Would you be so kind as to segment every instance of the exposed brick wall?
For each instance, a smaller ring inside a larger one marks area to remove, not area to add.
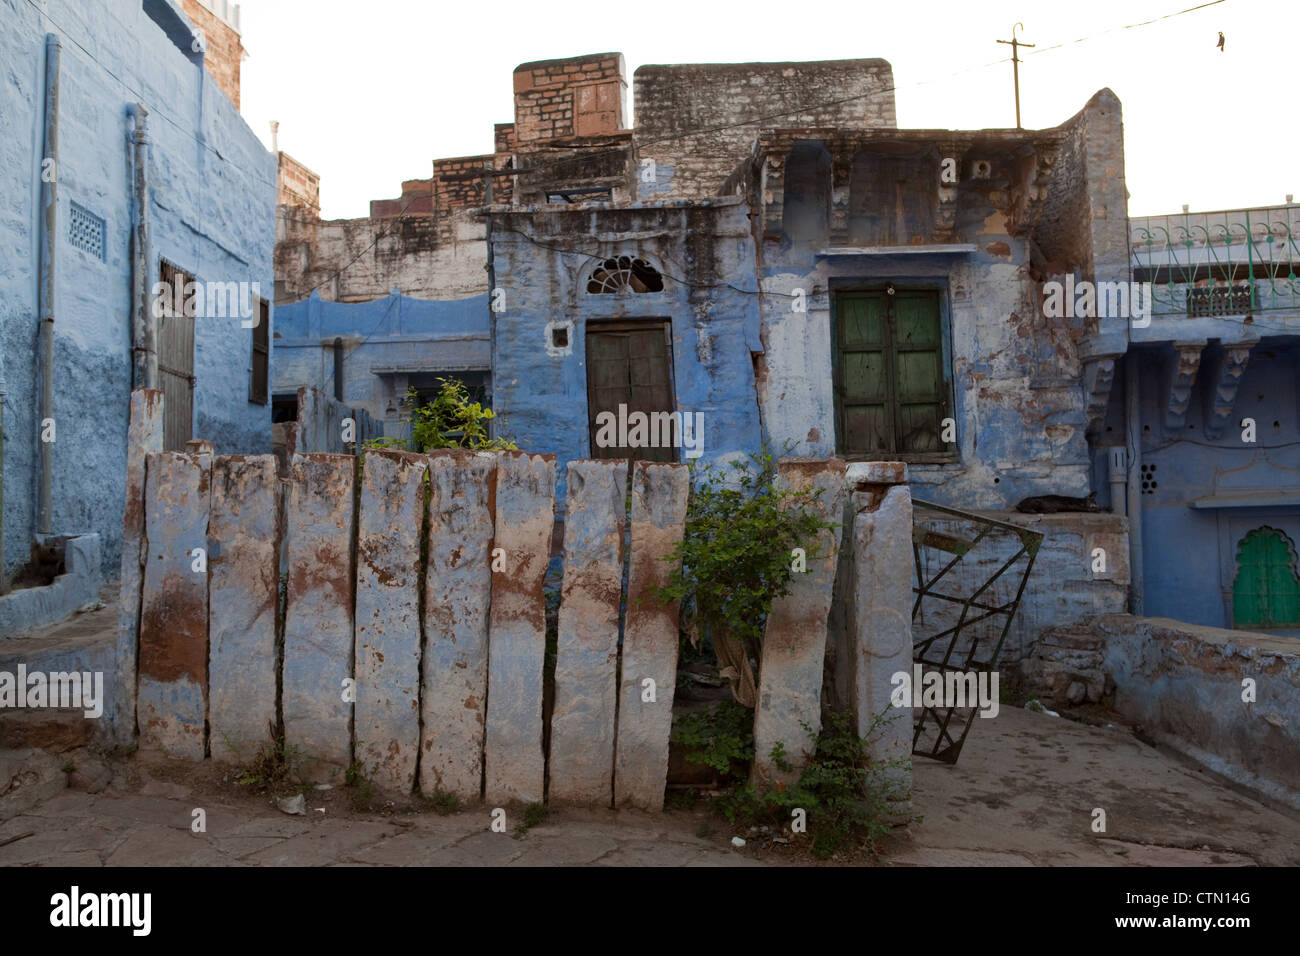
[[[634,99],[639,159],[656,161],[656,181],[640,185],[644,199],[699,198],[719,194],[724,183],[748,155],[761,127],[821,126],[859,128],[895,128],[896,121],[891,64],[881,58],[822,62],[679,65],[651,65],[639,67],[634,76]],[[685,132],[701,129],[709,131],[683,136]],[[757,119],[751,126],[731,125]]]
[[[624,127],[624,104],[626,86],[622,53],[607,53],[575,58],[534,62],[521,65],[514,72],[515,112],[515,132],[518,145],[570,136],[601,136],[616,132]]]
[[[370,218],[375,219],[389,218],[401,215],[411,216],[432,215],[434,211],[433,179],[403,181],[400,198],[372,200],[370,204]]]
[[[499,155],[512,153],[516,147],[516,128],[514,123],[499,123],[494,125],[494,152]]]
[[[186,14],[203,35],[206,43],[205,66],[223,92],[230,98],[237,110],[240,106],[240,72],[244,49],[238,32],[196,0],[181,0],[181,6]]]
[[[320,176],[285,152],[281,151],[278,155],[278,204],[299,207],[309,215],[315,217],[320,215],[319,190]]]

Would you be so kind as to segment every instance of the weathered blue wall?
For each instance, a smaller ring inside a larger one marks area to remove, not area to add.
[[[364,408],[379,421],[387,418],[385,434],[398,435],[397,416],[385,415],[389,400],[404,397],[409,374],[485,370],[490,367],[488,295],[452,300],[419,300],[397,294],[364,303],[323,302],[315,291],[309,299],[277,308],[271,380],[273,393],[291,392],[302,386],[314,386],[327,395],[334,395],[334,338],[344,340],[344,403]]]
[[[272,298],[276,163],[202,67],[199,57],[181,50],[145,12],[140,0],[47,0],[44,15],[26,0],[0,0],[0,200],[0,347],[7,384],[4,477],[5,567],[25,563],[34,526],[37,479],[36,362],[39,242],[38,217],[42,152],[46,33],[62,38],[59,188],[54,372],[57,439],[54,448],[53,531],[101,533],[105,570],[115,575],[120,558],[127,425],[131,379],[131,261],[132,191],[129,105],[142,101],[149,111],[151,211],[150,286],[157,279],[158,258],[165,257],[203,280],[258,282],[264,298]],[[269,407],[248,402],[252,330],[241,328],[238,319],[200,319],[196,322],[194,434],[214,441],[219,452],[269,452]],[[67,236],[72,201],[105,220],[105,262],[71,246]],[[174,5],[158,1],[162,13],[181,17]]]
[[[1300,501],[1300,347],[1294,340],[1276,339],[1255,346],[1238,388],[1235,409],[1220,439],[1210,439],[1204,434],[1207,406],[1214,388],[1212,350],[1203,357],[1182,429],[1172,432],[1163,425],[1173,350],[1147,347],[1140,351],[1141,464],[1155,467],[1153,488],[1141,495],[1145,614],[1214,627],[1232,627],[1231,600],[1238,545],[1246,532],[1265,525],[1281,530],[1300,546],[1300,507],[1261,503],[1255,507],[1197,509],[1189,503],[1208,496],[1251,495],[1276,499],[1287,495]],[[1256,420],[1256,443],[1244,443],[1238,422],[1246,417]]]
[[[678,412],[704,414],[703,462],[754,452],[762,445],[752,359],[761,350],[754,249],[745,203],[738,199],[716,199],[689,207],[681,201],[623,207],[539,207],[494,215],[493,240],[497,286],[504,292],[503,309],[496,317],[495,396],[507,429],[527,451],[556,453],[561,463],[590,456],[585,341],[588,321],[671,320],[672,374]],[[587,293],[590,273],[606,256],[640,256],[664,275],[663,292],[608,294]],[[571,322],[567,348],[551,347],[549,323]]]
[[[762,243],[764,373],[759,377],[764,424],[776,448],[793,442],[796,454],[820,456],[836,454],[835,409],[833,386],[833,303],[837,291],[874,284],[939,290],[945,337],[944,365],[951,377],[958,455],[953,463],[908,465],[914,494],[929,501],[976,510],[1008,510],[1025,497],[1044,494],[1087,495],[1091,460],[1085,433],[1085,405],[1077,331],[1042,316],[1030,266],[1030,243],[1024,236],[1015,236],[1007,216],[979,182],[957,184],[955,239],[949,247],[917,245],[907,254],[826,254],[829,236],[769,238]],[[795,311],[796,290],[803,291],[806,311]]]

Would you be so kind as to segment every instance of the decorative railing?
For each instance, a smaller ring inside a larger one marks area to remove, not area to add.
[[[1300,204],[1282,206],[1134,218],[1130,219],[1130,244],[1135,280],[1152,283],[1153,315],[1179,315],[1191,318],[1249,315],[1261,320],[1287,310],[1300,312]]]

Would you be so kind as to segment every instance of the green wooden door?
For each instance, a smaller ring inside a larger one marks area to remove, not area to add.
[[[932,290],[896,291],[892,295],[885,290],[837,295],[835,381],[837,427],[842,454],[880,457],[895,454],[913,455],[950,453],[954,448],[942,441],[942,420],[949,415],[949,386],[943,363],[942,330],[938,293]]]
[[[1300,581],[1297,577],[1295,551],[1289,538],[1277,529],[1262,527],[1249,532],[1241,541],[1237,553],[1237,573],[1233,588],[1233,624],[1239,628],[1267,628],[1300,626]]]

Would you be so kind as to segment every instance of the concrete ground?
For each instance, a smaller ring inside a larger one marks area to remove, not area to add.
[[[977,719],[957,764],[950,766],[917,757],[915,764],[916,807],[925,817],[913,830],[911,840],[891,841],[890,862],[902,865],[964,864],[977,865],[1300,865],[1300,819],[1292,812],[1271,807],[1179,757],[1144,744],[1125,729],[1097,727],[1005,706],[994,719]],[[1093,832],[1094,810],[1104,810],[1105,832]]]
[[[732,848],[733,829],[703,806],[656,815],[598,810],[553,810],[545,822],[516,836],[523,811],[508,808],[506,833],[491,832],[489,807],[440,816],[426,809],[383,805],[358,813],[342,790],[310,792],[305,816],[285,815],[270,797],[238,784],[239,772],[207,762],[197,765],[142,754],[105,760],[86,747],[87,720],[49,721],[49,712],[0,712],[0,865],[664,865],[787,865],[814,862],[800,839],[744,832],[746,847]],[[977,720],[956,766],[916,758],[914,807],[923,819],[885,841],[879,861],[865,853],[845,853],[829,863],[903,865],[1300,865],[1300,816],[1232,788],[1211,774],[1135,738],[1114,715],[1099,714],[1109,729],[1007,706],[992,720]],[[22,659],[36,667],[111,655],[117,615],[110,605],[84,614],[37,636],[0,642],[0,666]],[[193,832],[194,809],[204,810],[205,831]],[[1096,809],[1105,813],[1105,831],[1093,830]]]
[[[743,849],[732,848],[733,829],[703,808],[657,815],[599,810],[554,810],[543,823],[517,835],[523,811],[508,808],[505,833],[491,832],[489,808],[466,810],[449,816],[377,804],[370,812],[354,812],[342,790],[309,792],[305,816],[286,815],[268,795],[254,795],[237,783],[238,772],[206,763],[199,766],[142,755],[99,762],[83,750],[64,753],[0,752],[0,827],[0,865],[366,865],[497,865],[779,866],[813,862],[797,837],[788,845],[751,833]],[[996,719],[978,721],[956,766],[917,760],[915,805],[923,820],[885,842],[881,865],[1283,865],[1300,863],[1300,822],[1117,730],[1094,727],[1007,707]],[[866,854],[846,854],[830,865],[875,862]],[[1105,832],[1093,833],[1094,808],[1105,810]],[[203,809],[204,831],[194,833],[195,809]]]

